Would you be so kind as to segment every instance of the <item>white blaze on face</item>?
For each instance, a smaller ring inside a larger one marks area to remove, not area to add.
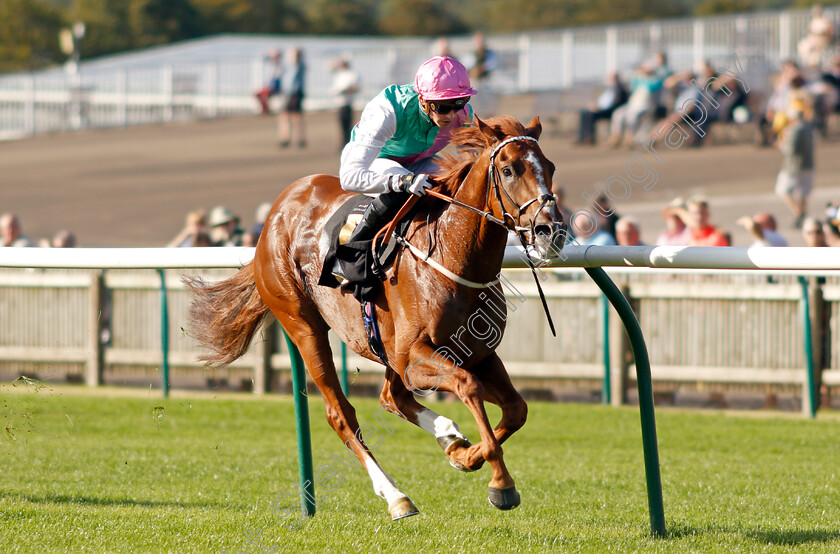
[[[546,182],[542,167],[536,154],[531,149],[523,159],[532,165],[532,170],[537,181],[541,195],[549,195],[553,200],[554,198]],[[554,237],[548,241],[541,236],[531,237],[532,243],[537,249],[540,256],[545,259],[553,259],[558,257],[557,253],[554,249],[550,248],[548,242],[553,241]],[[549,208],[555,204],[553,202],[546,205],[543,209],[548,215],[550,220],[555,220]],[[562,248],[562,242],[554,247]],[[534,218],[539,215],[535,214]]]
[[[531,149],[524,158],[527,162],[531,163],[533,172],[537,181],[540,190],[540,194],[551,194],[550,190],[546,183],[542,167],[535,153]]]

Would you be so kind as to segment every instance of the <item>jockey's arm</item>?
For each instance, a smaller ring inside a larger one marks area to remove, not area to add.
[[[390,186],[393,179],[398,179],[398,176],[377,173],[370,170],[371,165],[377,158],[385,143],[395,135],[397,126],[396,114],[388,101],[381,97],[376,97],[365,107],[355,132],[354,140],[348,143],[342,151],[339,175],[341,187],[348,191],[367,193],[383,193],[392,190]]]

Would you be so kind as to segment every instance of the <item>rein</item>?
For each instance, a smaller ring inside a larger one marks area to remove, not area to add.
[[[508,144],[518,141],[530,141],[536,143],[538,139],[524,135],[507,138],[496,145],[490,155],[490,162],[488,170],[488,180],[492,187],[503,214],[502,219],[495,217],[492,213],[461,202],[451,197],[432,190],[427,190],[426,194],[471,211],[496,224],[516,233],[524,249],[526,260],[532,272],[552,334],[556,336],[555,328],[548,308],[546,299],[528,252],[528,246],[521,231],[531,231],[531,236],[536,237],[534,220],[528,228],[517,224],[523,213],[531,204],[540,201],[538,212],[555,201],[551,193],[543,193],[519,206],[500,184],[499,170],[495,163],[495,158],[502,148]],[[499,283],[499,279],[486,283],[480,283],[465,279],[452,272],[415,247],[403,237],[397,237],[397,241],[406,248],[415,256],[455,282],[468,287],[479,289],[492,287]],[[406,202],[392,221],[375,235],[372,245],[374,249],[380,236],[384,234],[381,243],[387,245],[396,227],[397,223],[418,201],[420,197],[412,195]],[[505,205],[502,199],[502,192],[512,205],[517,208],[518,212],[516,217],[505,210]],[[490,187],[488,187],[485,205],[489,203]]]
[[[550,193],[543,193],[520,206],[511,197],[505,188],[500,185],[499,170],[495,163],[495,157],[505,145],[515,141],[532,141],[536,143],[538,139],[528,136],[518,136],[507,138],[496,146],[490,156],[490,166],[488,172],[488,177],[492,183],[496,198],[503,212],[503,217],[506,223],[509,217],[515,223],[511,226],[504,225],[509,229],[515,231],[523,247],[526,260],[531,270],[552,335],[556,337],[556,333],[545,296],[536,273],[536,269],[531,260],[528,251],[528,246],[520,229],[531,230],[531,237],[536,237],[535,224],[533,218],[529,228],[524,228],[515,224],[521,217],[524,210],[536,201],[541,201],[537,214],[556,200]],[[517,208],[518,212],[516,220],[510,213],[505,211],[504,204],[500,193],[503,193],[509,202]],[[489,187],[487,193],[489,198]]]

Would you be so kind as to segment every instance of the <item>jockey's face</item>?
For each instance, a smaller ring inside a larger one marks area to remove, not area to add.
[[[442,129],[448,128],[456,118],[458,112],[454,110],[444,114],[438,113],[430,108],[429,103],[421,98],[420,101],[420,107],[430,118],[435,125]]]

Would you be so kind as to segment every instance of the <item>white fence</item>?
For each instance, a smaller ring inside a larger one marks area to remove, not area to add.
[[[809,294],[816,379],[831,388],[840,384],[840,249],[654,248],[568,247],[566,265],[670,266],[670,270],[618,269],[610,271],[635,308],[649,346],[655,389],[669,392],[692,389],[725,391],[744,390],[771,392],[804,390],[807,374],[802,313],[802,289],[796,275],[810,275]],[[0,374],[12,378],[21,373],[48,379],[72,378],[90,383],[156,385],[160,384],[161,348],[160,278],[148,267],[191,268],[237,267],[251,259],[253,249],[0,249],[0,267],[18,268],[0,271],[0,347]],[[618,318],[612,315],[605,333],[604,307],[599,289],[578,269],[547,269],[543,286],[559,332],[555,339],[548,330],[531,275],[513,269],[508,275],[522,300],[510,314],[505,337],[498,350],[518,385],[547,394],[561,386],[566,390],[601,391],[605,370],[614,384],[613,397],[621,402],[634,387],[635,375],[631,353]],[[178,271],[166,272],[169,312],[169,356],[173,386],[204,386],[222,381],[260,392],[288,386],[290,360],[276,327],[263,329],[248,354],[229,368],[208,373],[196,360],[199,347],[183,330],[189,295],[178,280]],[[381,367],[351,354],[348,361],[351,373],[360,370],[355,386],[381,386]],[[711,256],[723,266],[760,267],[776,269],[740,271],[684,270],[675,268],[696,266]],[[777,269],[796,265],[823,269],[786,272]],[[332,339],[336,366],[340,366],[340,343]],[[230,274],[230,270],[203,272],[211,279]],[[611,347],[609,368],[605,368],[605,340]],[[24,267],[68,267],[72,270],[33,270]],[[522,263],[512,249],[508,266]]]
[[[434,51],[431,39],[331,38],[277,36],[273,37],[219,37],[172,47],[172,56],[163,48],[82,63],[78,75],[57,70],[0,76],[0,139],[68,129],[110,127],[251,113],[257,108],[252,93],[264,83],[268,63],[259,57],[270,48],[302,47],[308,60],[306,109],[322,109],[333,105],[328,66],[337,55],[347,56],[362,78],[363,89],[359,99],[366,100],[391,82],[410,82],[417,66]],[[578,86],[600,84],[608,70],[628,71],[655,51],[667,51],[672,69],[694,68],[704,58],[726,68],[735,52],[745,69],[752,88],[760,91],[781,60],[795,57],[796,44],[807,33],[808,11],[781,12],[602,26],[487,37],[491,47],[499,56],[501,64],[484,90],[502,94],[565,90]],[[455,56],[466,56],[472,48],[470,37],[452,37],[450,41]],[[840,9],[828,8],[825,15],[837,24],[840,20]]]

